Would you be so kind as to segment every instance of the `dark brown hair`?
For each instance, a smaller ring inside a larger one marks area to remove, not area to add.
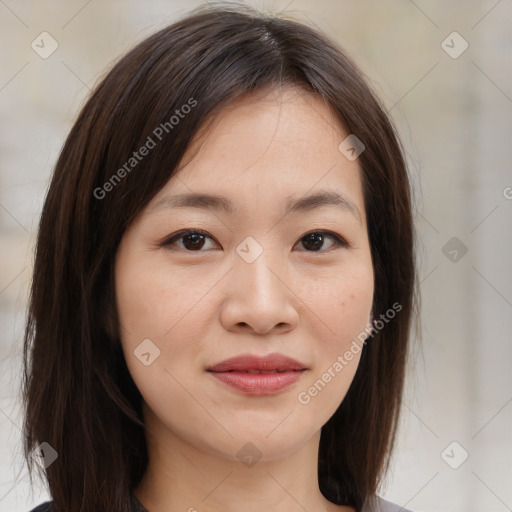
[[[129,374],[121,348],[115,300],[113,268],[116,250],[126,228],[172,176],[193,139],[220,110],[242,95],[296,85],[319,96],[332,109],[342,126],[366,145],[359,158],[375,282],[373,310],[374,319],[397,303],[402,310],[374,334],[363,350],[357,373],[339,409],[322,428],[318,467],[321,492],[331,501],[361,509],[368,497],[374,496],[388,467],[397,431],[407,357],[411,322],[418,304],[410,185],[401,146],[386,112],[352,61],[330,40],[318,30],[280,16],[266,16],[247,7],[231,4],[201,7],[179,21],[150,36],[121,58],[96,86],[71,129],[56,164],[40,220],[24,347],[23,399],[25,408],[24,451],[32,479],[34,449],[44,441],[57,452],[59,458],[43,470],[57,512],[120,512],[128,510],[128,494],[137,486],[148,464],[140,394]],[[163,139],[142,160],[130,161],[134,152],[154,138],[158,126]]]

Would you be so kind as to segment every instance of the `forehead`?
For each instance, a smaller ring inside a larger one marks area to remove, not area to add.
[[[212,195],[225,197],[228,201],[216,203],[227,212],[240,214],[252,208],[256,201],[261,208],[277,208],[281,211],[301,208],[297,200],[306,196],[316,196],[316,203],[325,202],[337,203],[340,207],[352,212],[360,220],[364,220],[364,206],[358,162],[347,159],[337,147],[348,134],[331,110],[319,96],[298,88],[286,88],[265,93],[246,95],[232,102],[200,130],[183,159],[179,169],[148,206],[149,212],[164,206],[178,205],[176,201],[169,200],[170,195]]]

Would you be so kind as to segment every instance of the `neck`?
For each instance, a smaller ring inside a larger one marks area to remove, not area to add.
[[[134,491],[134,495],[149,512],[171,512],[176,511],[199,512],[233,512],[243,510],[249,512],[302,512],[306,511],[325,512],[354,512],[353,508],[336,505],[326,499],[319,490],[317,469],[320,430],[298,450],[283,458],[268,460],[261,459],[252,465],[226,458],[188,443],[161,425],[152,422],[146,414],[147,440],[149,465],[141,481]]]

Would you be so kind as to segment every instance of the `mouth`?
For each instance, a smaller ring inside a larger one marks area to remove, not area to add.
[[[304,364],[290,357],[280,354],[274,353],[263,357],[249,354],[246,354],[230,358],[207,368],[208,371],[215,372],[229,372],[231,371],[253,373],[271,373],[291,371],[299,371],[307,369]]]
[[[250,370],[235,370],[219,371],[209,370],[215,373],[238,373],[261,374],[266,374],[285,373],[291,371],[305,371],[305,369],[299,370],[288,370],[284,369],[266,370],[260,370],[252,369]]]
[[[300,379],[307,369],[305,365],[296,360],[280,354],[271,354],[265,357],[261,357],[250,355],[244,355],[226,360],[207,369],[216,379],[239,392],[251,395],[270,395],[275,394],[288,388]]]

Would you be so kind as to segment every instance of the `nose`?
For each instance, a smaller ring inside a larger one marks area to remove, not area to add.
[[[296,328],[299,320],[298,305],[300,301],[296,292],[290,284],[289,274],[284,263],[280,263],[269,257],[268,252],[264,251],[254,262],[248,263],[241,258],[235,257],[234,267],[230,273],[227,293],[222,305],[221,316],[221,322],[226,330],[263,335],[271,333],[281,334]]]

